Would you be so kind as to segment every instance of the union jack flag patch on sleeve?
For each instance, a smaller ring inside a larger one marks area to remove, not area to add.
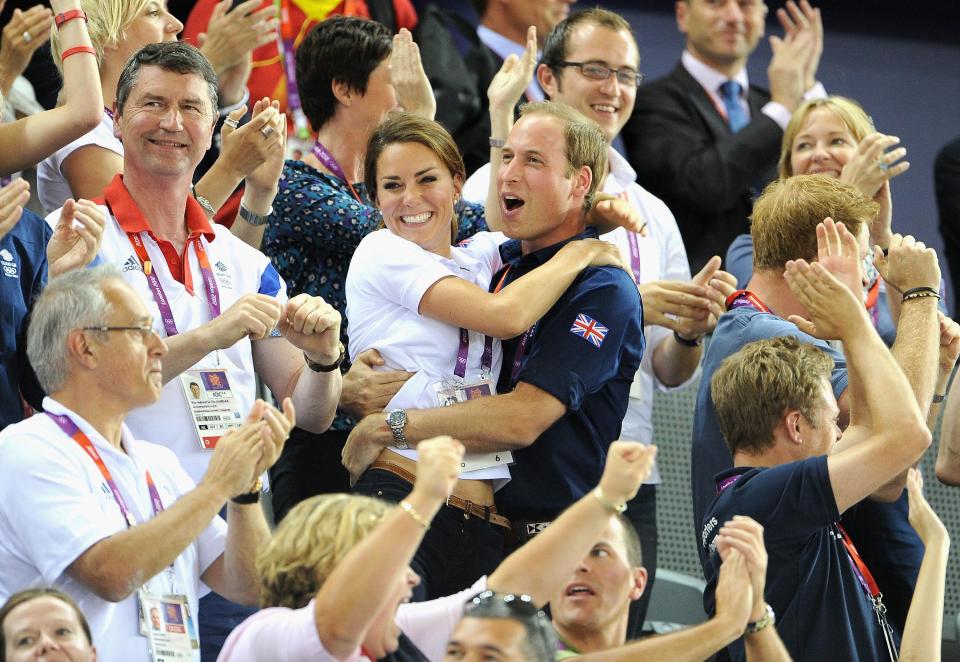
[[[586,340],[595,346],[599,348],[602,344],[609,330],[599,322],[580,312],[577,317],[572,326],[570,332]]]

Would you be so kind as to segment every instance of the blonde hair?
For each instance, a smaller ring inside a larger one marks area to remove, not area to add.
[[[96,52],[98,66],[102,66],[105,47],[118,45],[125,37],[126,28],[135,20],[151,0],[81,0],[81,7],[87,15],[87,28],[92,45]],[[50,48],[54,63],[62,75],[62,48],[56,26],[51,26]]]
[[[784,133],[778,168],[779,178],[786,178],[793,175],[791,163],[793,143],[810,113],[817,109],[826,109],[835,114],[844,124],[858,143],[875,130],[872,120],[857,102],[849,98],[835,95],[822,98],[806,100],[793,113]]]
[[[817,429],[824,423],[817,414],[817,406],[821,396],[824,380],[829,380],[834,363],[831,357],[819,349],[792,336],[785,336],[756,341],[748,344],[724,360],[711,378],[711,394],[720,429],[732,455],[741,452],[761,453],[772,445],[774,430],[788,411],[797,410]]]
[[[855,187],[825,175],[799,175],[771,182],[754,204],[751,229],[754,246],[754,269],[783,269],[786,261],[798,259],[814,260],[817,256],[816,226],[827,217],[844,224],[854,236],[858,236],[862,225],[877,214],[879,206]]]
[[[361,540],[373,530],[392,509],[392,505],[374,498],[344,494],[327,494],[313,497],[302,502],[290,510],[277,529],[270,541],[258,555],[256,566],[262,585],[260,604],[262,608],[279,606],[297,609],[307,605],[324,583],[332,571]]]
[[[569,163],[568,176],[585,166],[589,167],[592,175],[590,186],[584,201],[583,212],[589,212],[592,207],[596,192],[607,168],[607,147],[606,139],[598,124],[594,122],[572,107],[560,102],[548,101],[525,103],[520,110],[521,117],[536,115],[544,115],[560,120],[563,125],[564,142],[564,153]]]

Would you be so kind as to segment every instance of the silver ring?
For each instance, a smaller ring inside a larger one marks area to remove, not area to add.
[[[25,30],[22,35],[22,37],[25,43],[29,43],[32,39],[32,37],[29,31]]]
[[[879,159],[881,160],[878,160],[878,166],[881,173],[888,171],[889,167],[889,165],[883,159]]]
[[[274,132],[273,128],[269,125],[265,125],[259,129],[265,138],[269,138]]]
[[[234,129],[237,129],[239,125],[239,121],[235,119],[228,116],[224,120],[224,124]]]

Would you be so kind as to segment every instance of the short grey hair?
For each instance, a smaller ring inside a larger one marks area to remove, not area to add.
[[[211,64],[199,50],[191,45],[180,41],[148,44],[133,54],[124,66],[117,84],[116,101],[118,114],[122,114],[126,102],[137,81],[141,69],[145,66],[157,66],[164,70],[178,73],[183,75],[194,74],[201,76],[207,84],[213,117],[218,115],[218,78]]]
[[[113,265],[102,265],[97,267],[70,272],[57,277],[50,281],[33,307],[27,337],[27,356],[45,393],[53,393],[63,388],[69,376],[71,363],[68,355],[67,338],[71,331],[87,326],[105,325],[113,307],[103,293],[102,285],[105,280],[122,279],[121,271]]]

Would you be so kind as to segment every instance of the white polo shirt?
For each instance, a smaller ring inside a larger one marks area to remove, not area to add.
[[[125,279],[141,297],[154,317],[154,327],[160,335],[167,337],[155,299],[127,233],[139,231],[152,265],[170,305],[179,333],[194,329],[213,318],[204,290],[199,263],[192,240],[187,242],[184,261],[168,242],[163,249],[149,232],[149,227],[123,185],[119,174],[106,189],[107,199],[115,215],[106,206],[100,207],[107,219],[97,262],[117,265]],[[210,223],[195,200],[188,198],[186,222],[192,236],[200,236],[219,289],[221,312],[225,310],[247,293],[263,293],[286,301],[286,286],[267,257],[232,235],[227,227]],[[193,480],[199,483],[205,473],[211,451],[203,450],[179,378],[174,378],[164,386],[159,400],[151,406],[131,411],[125,422],[137,437],[150,438],[172,450]],[[244,338],[227,349],[210,353],[193,367],[226,369],[228,381],[238,401],[240,414],[245,417],[256,398],[256,389],[251,340]],[[60,210],[47,216],[48,223],[55,227]],[[183,283],[174,277],[174,271],[183,263]]]
[[[691,277],[687,257],[680,233],[672,212],[660,199],[647,191],[636,182],[636,173],[624,157],[611,148],[607,150],[610,172],[603,183],[602,192],[614,195],[623,195],[638,211],[647,224],[647,236],[635,235],[640,259],[640,276],[638,284],[659,280],[674,280],[689,281]],[[651,444],[653,439],[652,410],[654,389],[667,392],[685,387],[699,377],[699,367],[688,381],[675,387],[668,387],[658,380],[654,374],[652,359],[655,348],[672,333],[668,328],[645,324],[646,349],[630,390],[630,399],[621,432],[621,438]],[[464,185],[462,194],[466,201],[485,202],[490,174],[490,165],[486,164],[476,171]],[[626,263],[630,264],[630,247],[627,230],[619,228],[613,232],[602,235],[601,239],[615,243],[620,249]],[[660,473],[655,465],[647,484],[660,483]]]
[[[449,259],[428,251],[386,229],[382,229],[368,235],[361,241],[352,258],[346,279],[347,316],[351,359],[367,349],[376,349],[385,361],[384,370],[402,370],[415,373],[391,400],[386,408],[420,409],[437,408],[439,404],[434,384],[453,377],[460,346],[460,328],[419,314],[420,301],[429,288],[440,279],[454,276],[472,283],[486,291],[494,274],[503,266],[498,247],[508,239],[501,233],[479,232],[460,246],[452,246]],[[470,331],[465,379],[469,381],[480,376],[485,334]],[[506,466],[463,473],[461,478],[508,478],[509,474]],[[501,341],[493,338],[491,367],[494,385],[502,363]],[[416,451],[401,451],[415,460]]]
[[[139,634],[136,593],[118,603],[104,601],[65,571],[92,544],[127,529],[126,522],[107,484],[93,460],[46,415],[39,414],[0,431],[0,560],[0,602],[21,589],[50,584],[72,595],[88,619],[100,660],[149,661],[148,640]],[[94,445],[110,472],[126,504],[138,524],[150,519],[153,512],[144,473],[149,469],[165,509],[196,486],[167,448],[136,439],[125,424],[120,432],[125,453],[119,451],[76,414],[48,396],[42,405],[47,412],[68,415]],[[226,523],[216,516],[202,534],[178,556],[174,563],[176,592],[187,596],[190,610],[196,620],[198,595],[201,589],[200,576],[225,551]]]
[[[37,193],[45,213],[49,213],[62,207],[67,199],[74,197],[69,184],[62,170],[64,161],[78,149],[90,145],[104,148],[122,157],[124,153],[122,142],[113,135],[113,120],[108,113],[104,113],[99,124],[91,131],[63,147],[37,165]]]

